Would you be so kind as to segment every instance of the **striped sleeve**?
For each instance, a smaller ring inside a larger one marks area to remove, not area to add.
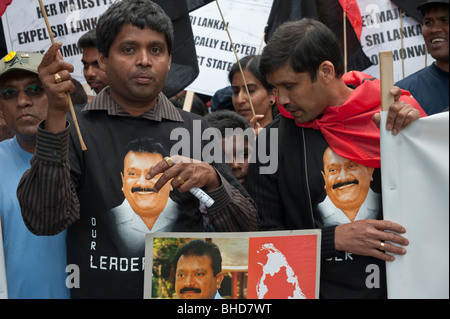
[[[250,197],[246,197],[236,188],[230,184],[228,182],[223,176],[218,173],[222,184],[217,190],[209,191],[208,193],[215,201],[214,205],[207,210],[212,224],[216,232],[242,232],[259,231],[259,219],[255,203]]]
[[[24,173],[18,186],[17,195],[22,211],[22,216],[26,226],[33,233],[37,235],[55,235],[62,231],[79,219],[79,212],[80,208],[78,199],[74,188],[71,183],[69,161],[68,157],[69,147],[69,127],[59,133],[55,134],[44,130],[44,121],[38,126],[36,154],[31,161],[31,168]]]

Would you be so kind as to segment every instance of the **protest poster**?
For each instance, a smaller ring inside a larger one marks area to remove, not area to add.
[[[181,265],[181,258],[174,261],[179,249],[196,240],[214,244],[219,248],[222,260],[221,266],[224,277],[217,292],[221,299],[317,299],[319,294],[321,230],[300,230],[294,231],[239,233],[153,233],[147,234],[145,260],[144,299],[185,299],[183,290],[185,287],[179,278],[186,277],[185,270]],[[206,292],[202,290],[199,295]]]
[[[237,61],[234,51],[227,32],[227,28],[236,49],[237,55],[240,59],[248,55],[259,54],[263,45],[264,30],[271,10],[273,0],[223,0],[219,2],[224,19],[223,21],[218,7],[215,1],[195,11],[190,14],[195,41],[200,71],[199,76],[187,89],[188,90],[212,96],[218,90],[230,85],[228,78],[228,74],[231,68]]]
[[[403,256],[395,256],[396,260],[387,264],[387,276],[388,298],[395,299],[411,298],[416,299],[449,299],[449,112],[444,112],[418,120],[395,136],[385,130],[381,130],[381,168],[383,185],[382,189],[384,218],[400,224],[406,229],[405,237],[411,242],[406,248],[408,253]],[[381,128],[386,124],[387,112],[382,112],[382,119]]]
[[[362,18],[363,26],[361,37],[361,45],[363,50],[373,65],[364,71],[366,73],[380,79],[379,66],[379,52],[388,51],[392,51],[394,60],[394,83],[426,67],[433,63],[434,59],[427,53],[425,43],[422,34],[422,26],[420,22],[407,15],[398,8],[394,3],[389,0],[381,0],[375,2],[371,0],[357,0]]]
[[[77,44],[78,40],[82,35],[95,27],[99,16],[115,1],[111,0],[97,0],[85,1],[64,0],[60,1],[45,1],[43,2],[55,41],[61,41],[63,45],[60,51],[65,61],[74,65],[75,72],[71,76],[82,83],[86,83],[83,74],[83,66],[81,62],[81,51]],[[5,40],[8,52],[13,51],[29,51],[45,53],[51,43],[50,37],[46,27],[43,14],[40,8],[39,1],[35,0],[14,0],[7,8],[2,18]]]

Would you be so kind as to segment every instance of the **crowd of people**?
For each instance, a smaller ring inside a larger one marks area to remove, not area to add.
[[[230,86],[219,91],[208,102],[196,96],[190,113],[182,110],[184,92],[168,98],[162,92],[170,68],[174,34],[171,20],[158,5],[149,0],[124,0],[113,3],[99,18],[96,28],[81,37],[78,43],[82,51],[83,74],[93,93],[88,95],[72,78],[74,67],[59,56],[60,43],[53,43],[45,54],[16,51],[4,56],[0,63],[0,208],[9,298],[143,298],[145,237],[148,232],[236,232],[308,229],[322,229],[320,288],[320,298],[387,298],[385,264],[408,252],[404,226],[382,219],[379,143],[380,81],[369,75],[355,71],[346,73],[338,40],[332,31],[319,21],[307,18],[281,24],[260,55],[247,56],[238,63],[229,72]],[[423,34],[428,50],[437,62],[397,83],[391,91],[395,101],[390,107],[386,128],[395,134],[419,118],[449,110],[448,0],[425,2],[417,8],[424,15]],[[188,291],[195,298],[217,298],[222,275],[208,266],[203,276],[211,278],[210,293],[202,294],[202,287],[177,287],[177,291]],[[256,146],[277,154],[278,167],[275,173],[263,174],[261,168],[267,163],[258,157]],[[382,273],[381,286],[373,290],[366,285],[367,265],[378,265]],[[77,265],[80,275],[79,282],[67,283],[66,265]],[[212,260],[211,255],[193,254],[189,259],[178,256],[186,269],[200,259]],[[208,206],[189,191],[198,187],[215,202]],[[68,91],[75,102],[76,122],[69,111]],[[205,159],[204,149],[220,150],[211,161]],[[82,150],[75,125],[80,127],[87,150]],[[218,135],[203,139],[212,126]],[[173,132],[182,134],[183,141],[172,140]],[[332,125],[340,127],[339,132],[327,129]],[[275,131],[277,144],[270,137]],[[254,143],[264,136],[263,143]]]

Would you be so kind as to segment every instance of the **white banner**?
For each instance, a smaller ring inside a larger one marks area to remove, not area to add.
[[[378,53],[384,51],[393,51],[394,61],[394,78],[395,82],[400,80],[431,64],[434,60],[430,54],[426,55],[426,49],[424,40],[422,34],[422,28],[421,24],[404,13],[400,16],[400,11],[398,7],[389,0],[357,0],[362,18],[363,22],[363,28],[361,38],[361,43],[363,50],[368,58],[374,65],[364,71],[366,73],[379,78],[379,62]]]
[[[381,158],[383,193],[383,202],[384,218],[398,223],[406,228],[405,236],[410,242],[405,256],[397,256],[395,261],[387,264],[388,297],[392,299],[403,298],[445,298],[449,298],[449,112],[444,112],[419,120],[396,136],[385,130],[381,129]],[[382,126],[385,125],[387,113],[382,111]]]
[[[67,0],[55,1],[43,0],[43,1],[55,41],[61,41],[63,45],[61,50],[64,60],[74,65],[74,72],[72,76],[82,83],[86,83],[83,74],[83,66],[81,62],[81,53],[77,45],[78,40],[82,35],[96,26],[98,18],[114,1],[112,0],[99,0],[79,1]],[[41,10],[38,0],[14,0],[7,8],[2,18],[5,36],[5,40],[8,51],[31,51],[45,53],[51,42]]]
[[[271,9],[273,0],[220,0],[219,4],[226,23],[225,25],[220,14],[217,4],[213,2],[191,13],[191,22],[194,34],[200,72],[198,78],[186,89],[211,96],[218,90],[230,85],[228,78],[229,70],[237,60],[228,36],[226,28],[227,27],[237,52],[239,59],[252,54],[258,54],[263,43],[264,32]]]
[[[6,271],[4,255],[3,240],[2,227],[2,223],[0,218],[0,299],[8,299],[7,288]]]

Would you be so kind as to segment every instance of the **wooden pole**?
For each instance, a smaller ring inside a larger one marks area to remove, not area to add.
[[[67,94],[69,102],[69,107],[74,123],[78,136],[81,146],[82,150],[85,151],[87,150],[86,146],[83,140],[82,136],[76,116],[71,98],[70,93],[67,92]],[[46,12],[45,8],[43,4],[42,0],[38,0],[40,5],[41,12],[42,12],[51,41],[52,44],[56,43],[55,42],[49,21]]]
[[[187,91],[185,97],[185,98],[183,106],[183,110],[188,111],[186,112],[191,112],[192,107],[195,93],[192,91]]]
[[[348,69],[348,60],[347,41],[347,32],[346,21],[347,15],[345,9],[343,12],[343,26],[344,44],[344,57],[345,73],[347,73]]]
[[[402,18],[403,13],[401,9],[399,9],[400,21],[400,25],[401,43],[401,48],[400,53],[402,64],[402,78],[405,78],[405,57],[403,53],[404,51],[404,41],[403,22],[403,16]]]
[[[264,32],[262,37],[261,41],[258,51],[258,53],[256,54],[260,55],[262,50],[262,48],[266,34],[266,32]]]
[[[394,103],[394,96],[390,92],[394,85],[393,66],[393,55],[392,51],[385,51],[379,53],[380,67],[381,94],[381,111],[388,111],[391,104]]]

